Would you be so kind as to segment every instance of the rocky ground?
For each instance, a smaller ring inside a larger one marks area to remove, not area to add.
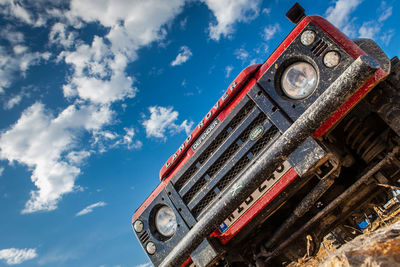
[[[350,267],[374,267],[378,266],[385,267],[400,267],[400,205],[396,204],[388,212],[381,214],[379,219],[375,221],[365,229],[362,234],[338,248],[325,238],[317,255],[310,258],[305,257],[296,263],[291,263],[289,267]]]

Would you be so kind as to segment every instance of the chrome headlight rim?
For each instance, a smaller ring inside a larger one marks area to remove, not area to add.
[[[157,233],[161,239],[168,239],[172,237],[176,232],[178,227],[177,218],[172,208],[167,205],[161,205],[156,208],[156,209],[154,213],[154,227]]]
[[[278,69],[280,69],[279,74],[276,80],[277,84],[277,88],[281,91],[281,96],[290,101],[298,101],[303,100],[309,97],[314,93],[318,86],[319,82],[319,73],[318,68],[315,63],[311,60],[307,60],[306,58],[297,58],[297,57],[289,60]],[[310,72],[312,72],[313,77],[313,81],[309,84],[308,83],[309,88],[305,90],[302,90],[298,93],[291,92],[289,88],[283,82],[286,76],[291,69],[297,65],[303,65],[308,67]]]

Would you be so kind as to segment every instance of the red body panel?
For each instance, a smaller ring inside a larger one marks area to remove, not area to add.
[[[181,266],[181,267],[185,267],[189,266],[192,262],[192,260],[190,256],[187,260],[186,258],[186,260]]]

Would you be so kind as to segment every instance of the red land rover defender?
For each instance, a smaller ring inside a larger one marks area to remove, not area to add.
[[[397,56],[390,61],[374,41],[366,39],[351,40],[321,16],[304,16],[304,10],[296,3],[286,15],[296,26],[264,63],[250,66],[243,70],[179,148],[167,161],[160,171],[161,183],[135,212],[132,221],[134,232],[153,264],[157,266],[211,266],[219,264],[226,266],[276,266],[316,252],[323,237],[329,234],[341,242],[355,236],[352,228],[360,228],[365,214],[371,214],[374,206],[384,204],[388,197],[388,190],[378,184],[398,184],[400,178],[398,153],[400,141],[400,65]]]

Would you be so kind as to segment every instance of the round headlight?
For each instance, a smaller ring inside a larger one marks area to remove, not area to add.
[[[308,63],[304,62],[297,62],[287,67],[282,76],[281,81],[281,87],[283,91],[289,98],[294,99],[302,99],[308,97],[313,92],[316,87],[317,83],[317,75],[316,71],[312,65]]]
[[[135,221],[135,222],[133,226],[134,230],[139,233],[143,230],[144,226],[142,221],[139,220]]]
[[[314,42],[316,35],[314,31],[308,30],[306,31],[304,31],[301,36],[301,43],[306,46],[310,45]]]
[[[146,246],[146,251],[149,253],[147,254],[153,255],[156,251],[156,246],[153,242],[149,242]]]
[[[332,68],[338,65],[340,61],[340,54],[338,52],[334,51],[329,51],[329,52],[325,54],[323,61],[326,67]]]
[[[177,224],[175,215],[173,211],[170,207],[166,206],[162,206],[156,213],[155,220],[155,225],[157,229],[158,232],[162,235],[166,237],[168,237],[172,236],[175,232],[177,228]]]

